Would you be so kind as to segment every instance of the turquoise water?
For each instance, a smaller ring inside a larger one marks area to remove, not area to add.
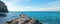
[[[60,24],[60,12],[24,12],[26,15],[32,18],[33,16],[36,20],[37,19],[44,24]],[[21,13],[22,12],[10,12],[5,14],[8,16],[0,18],[0,24],[4,24],[6,21],[10,21],[10,20],[18,18]]]

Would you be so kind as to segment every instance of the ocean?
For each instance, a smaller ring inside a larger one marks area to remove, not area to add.
[[[42,23],[45,24],[60,24],[60,12],[48,12],[42,11],[44,12],[40,11],[35,12],[37,11],[35,11],[31,12],[27,11],[29,12],[23,12],[23,13],[27,14],[25,15],[38,20]],[[0,24],[5,24],[6,21],[8,21],[19,18],[21,16],[19,16],[22,12],[10,12],[8,13],[3,13],[7,16],[5,17],[0,17]]]

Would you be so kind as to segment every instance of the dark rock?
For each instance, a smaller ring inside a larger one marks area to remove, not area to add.
[[[5,23],[11,24],[12,23],[8,21],[8,22]]]
[[[0,1],[0,12],[8,12],[7,7],[4,3],[5,2]]]
[[[23,22],[27,23],[30,22],[28,21],[30,20],[27,20]]]
[[[39,20],[34,20],[36,21],[32,24],[41,24],[43,23],[39,22]]]
[[[6,14],[0,14],[0,17],[6,17]]]

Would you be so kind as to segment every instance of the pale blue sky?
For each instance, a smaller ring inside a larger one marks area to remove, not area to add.
[[[4,2],[6,2],[4,3],[8,6],[8,10],[11,11],[60,11],[60,0],[1,0]]]

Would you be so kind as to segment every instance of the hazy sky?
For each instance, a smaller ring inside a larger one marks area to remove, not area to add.
[[[5,3],[7,6],[9,11],[60,11],[60,0],[2,0],[4,3],[5,1]]]

